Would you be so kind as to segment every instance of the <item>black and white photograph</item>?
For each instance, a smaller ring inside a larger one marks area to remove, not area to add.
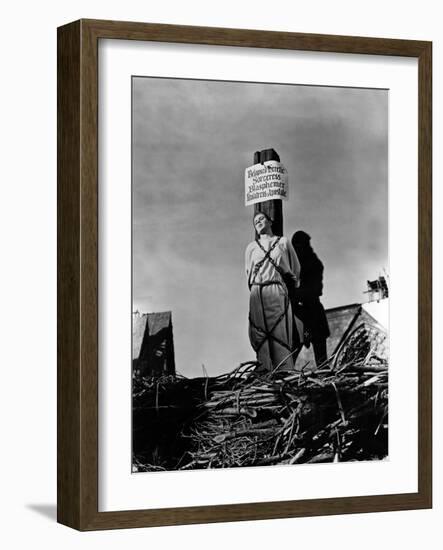
[[[280,543],[343,550],[438,548],[443,517],[443,484],[438,482],[443,455],[443,399],[438,399],[443,377],[437,361],[443,354],[442,259],[443,199],[441,151],[443,132],[441,115],[443,39],[437,2],[425,0],[417,6],[395,0],[350,8],[348,0],[297,3],[281,0],[260,6],[256,1],[126,2],[25,2],[5,4],[2,102],[4,135],[2,235],[3,387],[3,465],[4,549],[33,548],[40,539],[47,550],[141,547],[219,550],[237,546],[265,550]]]
[[[218,81],[132,76],[132,313],[132,381],[132,473],[163,471],[310,464],[384,460],[388,458],[389,287],[388,212],[388,90],[254,82]]]

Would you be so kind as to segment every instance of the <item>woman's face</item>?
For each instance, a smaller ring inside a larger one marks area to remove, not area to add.
[[[268,233],[271,229],[271,223],[267,216],[262,213],[258,213],[254,218],[253,222],[257,233],[259,234]]]

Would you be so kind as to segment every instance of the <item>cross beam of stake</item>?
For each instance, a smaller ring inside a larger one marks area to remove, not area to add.
[[[259,212],[263,212],[273,220],[273,224],[272,228],[274,235],[283,236],[283,213],[282,200],[278,199],[274,199],[254,204],[254,215]],[[273,160],[280,162],[280,158],[276,151],[272,148],[254,152],[254,164],[262,163]]]

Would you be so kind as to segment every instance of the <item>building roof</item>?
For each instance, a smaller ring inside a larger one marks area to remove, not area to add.
[[[327,343],[328,351],[328,355],[333,353],[344,335],[351,327],[355,322],[356,318],[361,314],[361,304],[351,304],[349,305],[341,306],[326,310],[326,314],[328,321],[330,332],[330,336]]]
[[[364,322],[377,326],[382,330],[387,331],[387,323],[389,303],[389,299],[385,298],[377,302],[373,302],[360,304],[357,303],[331,308],[326,311],[330,332],[330,336],[327,340],[327,351],[329,357],[336,351],[338,346],[350,331],[361,323]],[[312,345],[309,349],[303,348],[298,361],[299,365],[306,361],[313,360],[313,350]]]
[[[132,316],[132,358],[137,359],[140,354],[141,347],[145,333],[148,316],[147,314],[140,314],[139,312],[135,312]]]
[[[148,315],[149,334],[152,336],[156,334],[162,330],[162,329],[167,328],[171,325],[171,314],[170,310],[165,312],[159,312],[146,314]]]
[[[143,314],[138,312],[133,312],[132,319],[132,358],[135,359],[139,358],[144,337],[147,329],[149,335],[152,336],[171,325],[172,315],[170,311],[164,312],[147,313]]]

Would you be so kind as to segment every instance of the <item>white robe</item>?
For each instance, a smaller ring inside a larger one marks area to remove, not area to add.
[[[246,273],[250,290],[249,327],[249,336],[251,344],[257,355],[257,359],[267,371],[271,371],[277,368],[282,369],[292,369],[295,363],[291,354],[303,342],[303,323],[293,315],[286,285],[282,275],[292,277],[297,288],[299,286],[300,264],[296,254],[291,244],[286,237],[281,237],[270,254],[272,261],[268,258],[262,264],[265,253],[256,241],[251,242],[247,247],[245,255]],[[274,236],[270,240],[261,238],[260,243],[267,252],[272,247],[278,238]]]

